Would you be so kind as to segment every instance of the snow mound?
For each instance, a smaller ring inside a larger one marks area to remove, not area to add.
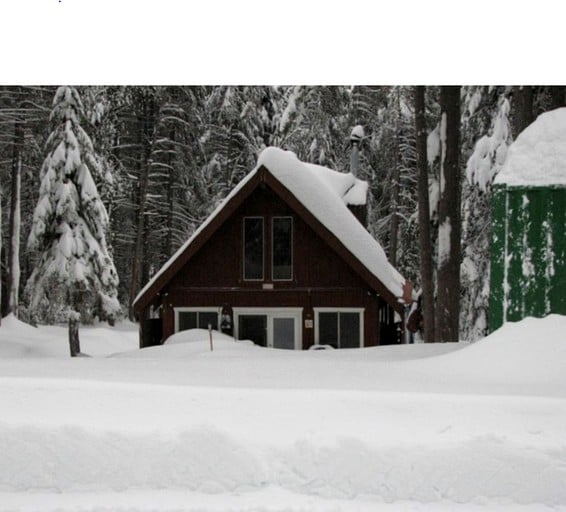
[[[175,333],[166,340],[163,345],[144,348],[140,350],[135,350],[114,355],[115,357],[138,358],[172,359],[189,358],[201,355],[205,355],[211,352],[218,354],[218,352],[227,353],[237,357],[240,352],[245,352],[251,349],[259,347],[249,340],[236,340],[232,337],[214,330],[212,332],[212,351],[211,350],[209,334],[208,330],[204,329],[191,329]]]
[[[517,137],[516,141],[510,147],[504,166],[494,180],[494,184],[505,184],[509,186],[533,186],[566,185],[566,106],[549,112],[543,113]]]
[[[411,373],[409,379],[425,378],[434,379],[435,374],[447,382],[457,383],[459,389],[471,388],[479,392],[483,388],[491,393],[535,394],[550,396],[564,396],[566,392],[566,316],[550,315],[542,319],[529,317],[515,323],[507,323],[490,335],[457,351],[416,362],[406,362],[405,371]]]
[[[482,374],[487,371],[491,371],[503,374],[507,377],[515,376],[518,380],[537,373],[540,377],[552,374],[556,376],[563,374],[566,367],[566,316],[556,315],[550,315],[544,318],[537,318],[529,317],[517,322],[508,322],[492,334],[460,351],[445,355],[441,358],[442,363],[458,365],[461,370],[473,368],[481,370]]]
[[[40,334],[38,329],[18,320],[12,313],[3,319],[0,329],[0,357],[7,358],[38,357],[50,356],[50,351],[44,346],[36,342],[39,334]]]
[[[68,329],[66,325],[34,327],[19,320],[13,314],[3,318],[0,328],[0,359],[66,358],[70,357],[68,337]],[[138,346],[138,326],[130,322],[118,322],[113,328],[104,323],[80,327],[79,332],[82,353],[97,356],[104,356],[116,352],[121,352],[132,349]]]
[[[191,329],[178,332],[169,337],[165,342],[168,345],[180,343],[196,342],[203,341],[209,342],[209,331],[206,329]],[[226,341],[235,342],[234,338],[217,331],[213,329],[212,334],[213,342],[220,341]]]

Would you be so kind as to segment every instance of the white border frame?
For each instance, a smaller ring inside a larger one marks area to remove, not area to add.
[[[287,215],[285,216],[273,216],[271,219],[271,280],[274,282],[288,282],[293,281],[294,275],[294,241],[293,237],[294,233],[294,224],[292,216]],[[276,219],[290,219],[291,223],[291,232],[290,236],[291,240],[291,277],[282,279],[274,277],[274,223]]]
[[[267,316],[267,347],[273,348],[273,318],[291,318],[295,319],[295,350],[302,350],[302,325],[303,307],[281,307],[277,308],[263,307],[233,307],[234,337],[238,340],[239,324],[239,315],[263,315]]]
[[[217,313],[218,319],[218,327],[220,327],[221,315],[221,307],[174,307],[174,331],[175,333],[179,332],[179,313],[184,312],[193,312],[197,313],[202,312],[212,312]]]
[[[365,329],[364,320],[365,312],[365,308],[353,308],[345,307],[347,308],[325,307],[313,307],[315,321],[314,329],[315,327],[315,335],[314,339],[316,344],[320,344],[319,335],[319,313],[323,312],[326,313],[358,313],[360,318],[360,333],[359,348],[364,348]]]
[[[248,282],[263,282],[265,279],[265,244],[266,226],[266,222],[265,217],[258,215],[252,215],[248,216],[244,216],[242,219],[242,267],[242,277],[243,281]],[[250,279],[246,278],[245,270],[245,225],[246,219],[262,219],[262,277],[258,279]]]

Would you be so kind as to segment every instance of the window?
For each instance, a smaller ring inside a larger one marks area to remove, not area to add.
[[[316,343],[321,344],[330,345],[336,348],[358,348],[363,346],[363,310],[352,308],[337,309],[327,308],[315,308],[316,319],[315,334]]]
[[[262,217],[246,217],[244,221],[244,280],[262,280],[264,275],[264,226]]]
[[[292,217],[273,217],[272,222],[272,280],[292,280]]]
[[[218,308],[175,308],[175,332],[196,328],[207,329],[209,324],[211,325],[212,329],[218,330],[219,323],[218,322]]]

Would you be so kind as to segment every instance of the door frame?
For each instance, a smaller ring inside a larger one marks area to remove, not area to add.
[[[233,307],[234,331],[234,337],[238,340],[239,326],[239,315],[263,315],[267,316],[267,347],[273,348],[273,318],[293,318],[295,321],[295,350],[302,350],[302,319],[303,307],[279,307],[275,308],[271,307]]]

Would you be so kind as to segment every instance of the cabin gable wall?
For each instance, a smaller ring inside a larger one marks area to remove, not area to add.
[[[315,343],[315,330],[313,325],[316,315],[316,308],[363,308],[364,341],[366,345],[376,345],[380,343],[379,319],[387,305],[367,284],[327,243],[265,184],[259,186],[235,212],[232,216],[219,227],[210,238],[172,278],[163,291],[163,309],[161,313],[164,339],[175,332],[174,307],[226,307],[231,311],[235,308],[302,308],[301,330],[302,347],[307,348]],[[293,220],[293,266],[292,279],[287,281],[271,280],[271,218],[280,217],[290,216]],[[264,217],[264,280],[248,281],[243,279],[243,227],[244,217]]]

